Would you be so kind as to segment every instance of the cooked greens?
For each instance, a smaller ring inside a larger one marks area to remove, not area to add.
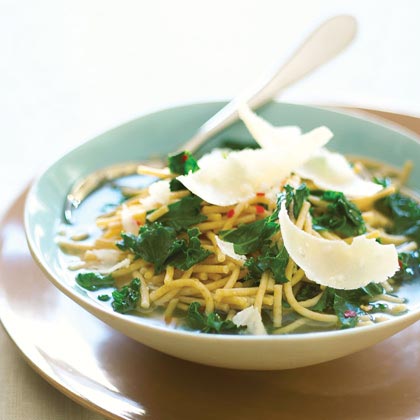
[[[289,260],[289,256],[284,246],[279,249],[276,244],[271,245],[267,243],[261,248],[261,254],[257,256],[248,258],[244,265],[248,270],[247,279],[252,279],[256,283],[258,283],[262,275],[266,271],[270,271],[276,283],[284,283],[288,281],[285,275],[285,270]]]
[[[355,204],[354,204],[347,199],[342,192],[330,191],[325,191],[321,196],[321,200],[327,201],[329,203],[325,211],[320,214],[313,214],[313,228],[318,231],[325,230],[330,230],[342,235],[344,237],[348,237],[361,235],[366,232],[366,227],[360,211]]]
[[[309,196],[310,192],[305,183],[304,183],[295,189],[294,190],[292,186],[288,185],[285,186],[286,196],[285,195],[287,209],[293,202],[293,214],[296,220],[300,212],[303,204]]]
[[[190,172],[196,172],[199,168],[197,162],[189,151],[183,151],[174,155],[170,155],[168,158],[168,166],[171,172],[171,173],[181,175],[186,175]]]
[[[78,273],[76,277],[76,281],[78,285],[85,289],[90,291],[94,291],[99,290],[105,288],[113,287],[115,283],[114,278],[110,275],[103,275],[99,273],[93,272],[88,272],[86,273]]]
[[[340,290],[327,287],[324,291],[318,303],[311,308],[312,310],[320,312],[334,313],[338,318],[339,324],[341,328],[350,328],[356,326],[358,319],[357,317],[367,313],[359,306],[362,304],[368,302],[369,298],[383,293],[383,287],[379,284],[372,283],[365,287],[353,290]]]
[[[135,278],[127,285],[118,290],[113,291],[112,294],[113,299],[112,306],[115,311],[123,314],[131,311],[135,309],[138,302],[140,298],[140,280],[137,278]]]
[[[159,218],[159,222],[164,225],[174,228],[178,232],[184,230],[193,224],[197,224],[207,220],[206,216],[200,213],[202,199],[196,196],[187,196],[172,204],[168,205],[169,211]]]
[[[187,230],[188,240],[177,237],[177,231],[172,227],[164,226],[159,222],[155,222],[141,227],[138,237],[129,233],[121,233],[122,240],[116,243],[121,250],[127,250],[133,253],[137,257],[154,264],[155,271],[158,275],[168,265],[186,270],[209,256],[210,252],[201,247],[201,243],[198,237],[200,233],[197,228]]]
[[[231,333],[238,332],[240,329],[230,320],[223,320],[219,314],[215,312],[213,312],[208,315],[204,314],[200,309],[201,307],[200,303],[196,302],[192,302],[189,306],[186,319],[186,322],[189,327],[194,330],[198,330],[202,332],[211,333]]]
[[[389,218],[392,222],[392,227],[388,229],[389,234],[404,235],[410,238],[420,244],[420,204],[409,197],[398,192],[390,195],[378,201],[375,205],[376,209]]]

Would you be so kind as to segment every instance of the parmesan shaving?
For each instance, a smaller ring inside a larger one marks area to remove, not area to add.
[[[170,180],[160,180],[150,185],[148,190],[149,192],[149,196],[145,198],[140,200],[141,204],[145,207],[146,211],[154,209],[160,205],[165,205],[169,204],[170,198]]]
[[[251,110],[248,105],[244,104],[238,108],[238,114],[257,143],[263,148],[267,148],[283,146],[289,147],[290,142],[297,141],[302,134],[301,129],[296,126],[282,126],[274,127],[267,121],[260,117]]]
[[[139,228],[133,216],[132,212],[129,207],[128,207],[124,204],[123,203],[121,210],[121,220],[123,231],[136,235],[138,234]]]
[[[252,150],[248,149],[232,152],[228,154],[217,152],[205,156],[198,162],[200,169],[195,172],[176,178],[190,191],[204,200],[211,204],[224,206],[231,205],[247,200],[254,196],[256,192],[264,192],[280,184],[283,179],[289,176],[290,172],[304,163],[311,157],[313,153],[326,144],[332,137],[331,131],[325,127],[319,127],[299,137],[299,142],[265,149]],[[201,165],[202,159],[205,164]]]
[[[232,322],[239,327],[240,326],[246,326],[249,333],[255,335],[266,335],[267,332],[263,324],[260,312],[253,306],[251,306],[239,312],[232,318]]]
[[[300,177],[312,180],[321,189],[328,190],[341,191],[347,196],[354,198],[374,195],[383,188],[379,184],[364,180],[356,174],[344,156],[338,153],[333,153],[323,148],[316,151],[313,156],[309,157],[301,167],[297,167],[292,168]],[[294,126],[274,127],[269,123],[250,110],[248,106],[245,105],[240,107],[238,111],[241,118],[254,138],[261,147],[267,149],[277,149],[282,148],[285,152],[292,147],[300,148],[305,147],[302,143],[303,139],[307,134],[302,135],[300,128]]]
[[[356,198],[374,195],[382,189],[381,185],[363,179],[356,174],[344,156],[338,153],[333,153],[323,148],[318,151],[302,166],[295,171],[300,177],[312,180],[319,188],[326,190],[331,190],[343,192],[347,197]]]
[[[119,260],[120,256],[120,252],[116,250],[110,249],[93,249],[89,251],[87,251],[91,254],[93,254],[100,263],[108,265],[112,265],[116,264]]]
[[[98,271],[103,274],[109,274],[115,271],[123,268],[127,268],[131,263],[131,259],[129,258],[125,258],[125,259],[116,264],[111,267],[107,268],[98,268]]]
[[[234,245],[233,243],[221,240],[217,235],[215,235],[215,239],[218,246],[221,252],[225,255],[231,257],[231,258],[241,262],[245,262],[246,261],[246,257],[244,255],[240,255],[234,252]]]
[[[91,268],[98,270],[101,274],[108,274],[113,272],[121,268],[124,268],[129,266],[131,262],[131,258],[126,258],[120,262],[121,253],[119,251],[110,249],[94,249],[87,252],[94,255],[97,261],[91,261],[85,266]]]
[[[290,221],[284,201],[279,215],[280,226],[284,245],[293,261],[304,271],[308,279],[312,280],[318,284],[339,289],[354,289],[365,286],[371,282],[378,283],[383,282],[393,275],[399,268],[397,251],[394,245],[381,245],[374,239],[368,239],[364,236],[355,237],[350,245],[341,240],[328,240],[314,236],[298,228]]]

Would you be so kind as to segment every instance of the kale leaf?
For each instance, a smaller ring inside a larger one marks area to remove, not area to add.
[[[405,253],[400,253],[399,256],[400,270],[395,274],[393,278],[398,281],[402,282],[403,281],[411,281],[416,279],[420,279],[420,251],[418,250]]]
[[[379,185],[380,185],[385,188],[389,186],[392,182],[390,178],[386,177],[384,178],[378,177],[374,177],[373,180],[373,182]]]
[[[183,270],[186,270],[195,264],[207,258],[211,253],[203,248],[202,249],[199,237],[200,231],[196,228],[187,230],[188,240],[177,238],[177,234],[174,228],[162,225],[160,222],[155,222],[142,227],[138,236],[128,233],[121,233],[122,240],[115,244],[122,250],[127,250],[133,253],[137,257],[154,264],[156,274],[161,272],[167,265],[171,265]]]
[[[206,216],[200,213],[202,199],[196,196],[188,196],[168,206],[169,211],[158,219],[160,223],[166,226],[174,228],[178,232],[185,229],[194,224],[197,224],[208,219]]]
[[[190,152],[184,151],[174,155],[170,155],[168,158],[168,166],[171,173],[182,175],[187,175],[188,173],[197,171],[199,168],[197,162]]]
[[[208,315],[203,314],[200,310],[201,306],[199,302],[194,302],[189,305],[186,322],[189,327],[194,330],[199,330],[206,333],[237,333],[240,329],[230,320],[223,320],[217,312],[213,312]]]
[[[375,204],[376,209],[392,220],[393,226],[387,231],[392,234],[403,235],[407,236],[420,244],[420,204],[411,198],[400,193],[395,193],[377,201]]]
[[[322,194],[321,199],[329,202],[329,203],[325,212],[319,215],[313,215],[313,228],[318,231],[323,230],[331,230],[340,234],[346,237],[357,236],[366,233],[366,227],[360,211],[355,204],[347,200],[347,199],[342,192],[326,191]]]
[[[87,273],[78,273],[76,277],[76,281],[79,286],[90,291],[94,291],[99,290],[103,288],[113,287],[115,284],[114,278],[110,275],[102,275],[98,273],[89,272]]]
[[[261,249],[264,244],[273,234],[279,230],[279,226],[271,215],[271,216],[265,218],[248,224],[244,224],[235,229],[220,232],[219,234],[222,239],[228,242],[232,242],[234,245],[234,250],[237,254],[244,255],[254,252],[259,249]]]
[[[186,190],[186,188],[180,181],[175,178],[174,178],[172,179],[171,179],[169,184],[170,188],[170,191],[174,192],[184,190]]]
[[[228,138],[226,139],[222,139],[219,145],[218,144],[218,148],[223,149],[237,150],[248,149],[258,149],[261,147],[252,139],[232,139]]]
[[[310,192],[305,183],[302,183],[298,188],[294,189],[291,185],[286,185],[285,188],[286,207],[289,208],[290,204],[293,203],[293,214],[296,220],[297,219],[301,210],[303,204],[309,196]]]
[[[140,280],[137,278],[135,278],[127,285],[118,290],[113,291],[112,294],[113,299],[112,306],[115,311],[123,314],[131,311],[135,309],[138,301],[140,298]]]
[[[359,315],[363,315],[367,313],[361,309],[360,305],[368,303],[369,297],[384,293],[384,288],[379,284],[371,283],[364,287],[352,290],[341,290],[328,287],[325,290],[318,303],[311,308],[314,311],[334,313],[337,315],[340,327],[343,328],[350,328],[356,326]]]
[[[244,264],[248,271],[247,279],[251,279],[257,282],[261,279],[262,274],[267,270],[271,272],[274,278],[276,283],[284,283],[288,281],[285,275],[285,270],[289,260],[289,256],[285,247],[283,245],[280,250],[275,244],[273,245],[265,244],[261,251],[261,255],[254,257],[250,257]]]
[[[182,241],[177,239],[175,228],[164,226],[159,222],[155,222],[141,227],[138,237],[130,233],[121,233],[122,240],[116,243],[117,247],[123,250],[131,251],[137,257],[154,264],[156,273],[160,273],[165,266],[166,260],[180,250],[183,245]]]
[[[340,325],[342,329],[355,327],[357,324],[358,316],[365,314],[365,311],[362,310],[358,304],[347,298],[345,294],[335,293],[334,300],[334,311],[337,316],[339,320]]]
[[[296,300],[299,301],[304,301],[312,298],[316,296],[321,292],[320,285],[315,283],[310,283],[302,282],[302,285],[296,294]]]
[[[183,243],[182,244],[174,255],[170,256],[166,262],[167,264],[175,267],[184,271],[189,269],[194,265],[200,262],[209,256],[211,252],[201,247],[201,243],[199,238],[200,232],[198,228],[194,228],[187,231],[188,237],[188,242],[183,239],[179,240]]]

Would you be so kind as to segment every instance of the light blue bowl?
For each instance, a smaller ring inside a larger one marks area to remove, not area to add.
[[[175,330],[158,321],[133,315],[121,315],[116,313],[107,305],[97,301],[75,284],[74,273],[70,273],[63,262],[61,252],[56,244],[57,231],[63,220],[63,205],[68,191],[77,180],[102,167],[126,161],[139,161],[166,154],[177,149],[192,136],[199,126],[222,107],[225,103],[205,103],[168,109],[144,116],[109,131],[91,140],[69,153],[52,165],[35,182],[28,196],[25,209],[25,225],[28,242],[33,256],[54,284],[62,291],[86,309],[115,328],[143,343],[162,351],[186,359],[224,367],[261,369],[289,368],[321,362],[345,355],[380,341],[420,318],[420,301],[415,300],[409,313],[382,324],[353,330],[299,334],[291,336],[254,337],[250,336],[218,336]],[[332,130],[334,137],[327,147],[345,154],[361,155],[401,167],[408,158],[414,162],[414,169],[407,186],[420,194],[420,143],[413,137],[402,131],[359,118],[330,110],[306,106],[271,102],[258,113],[276,125],[299,125],[305,132],[324,124]],[[202,151],[207,151],[226,139],[252,140],[242,123],[238,123],[213,139]],[[255,358],[255,352],[265,351],[273,345],[274,355],[266,358]],[[300,352],[295,349],[303,343],[311,343],[311,352]],[[238,348],[242,349],[242,356],[238,358]]]

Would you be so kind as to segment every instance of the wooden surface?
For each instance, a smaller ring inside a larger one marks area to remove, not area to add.
[[[0,230],[0,313],[7,328],[35,369],[67,395],[90,408],[90,411],[72,402],[50,386],[26,365],[15,346],[9,341],[4,331],[0,329],[0,380],[2,387],[0,398],[0,419],[63,420],[71,419],[96,420],[103,417],[93,411],[118,413],[117,418],[128,418],[175,419],[308,419],[408,419],[417,417],[420,409],[420,324],[416,324],[382,343],[362,352],[331,362],[306,368],[275,372],[260,372],[238,371],[207,367],[179,360],[154,351],[121,335],[94,318],[56,290],[35,265],[27,249],[22,224],[23,194],[10,208]],[[401,124],[420,134],[420,119],[380,112],[374,114]]]

